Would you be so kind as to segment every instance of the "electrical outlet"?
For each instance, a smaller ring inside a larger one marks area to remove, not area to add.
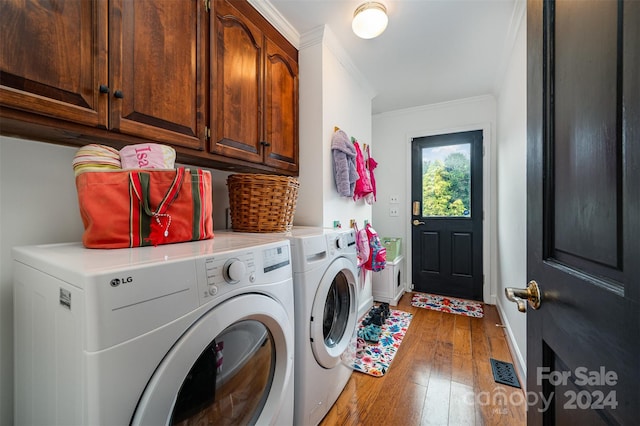
[[[389,216],[394,217],[400,216],[399,215],[399,209],[396,207],[391,207],[389,210]]]
[[[395,204],[399,203],[399,196],[397,195],[391,195],[389,199],[389,202]]]

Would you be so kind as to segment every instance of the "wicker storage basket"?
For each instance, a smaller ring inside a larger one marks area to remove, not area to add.
[[[283,232],[288,231],[292,228],[298,193],[299,183],[296,178],[283,176],[256,174],[232,174],[227,179],[229,194],[231,221],[233,231],[264,233],[271,232]]]

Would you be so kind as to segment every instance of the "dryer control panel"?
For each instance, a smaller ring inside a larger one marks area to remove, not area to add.
[[[345,255],[351,254],[356,252],[355,231],[352,229],[347,231],[338,231],[331,233],[327,233],[327,242],[329,249],[330,254],[333,256],[337,253]]]

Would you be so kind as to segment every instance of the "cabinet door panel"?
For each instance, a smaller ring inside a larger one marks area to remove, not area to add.
[[[206,31],[201,2],[195,0],[181,1],[164,0],[156,1],[119,1],[112,1],[111,19],[112,45],[116,47],[111,51],[112,79],[112,128],[121,132],[162,142],[193,148],[202,149],[204,139],[204,102],[206,91],[203,66],[205,49],[203,43],[206,38]]]
[[[0,58],[0,101],[1,105],[87,125],[107,127],[107,96],[99,92],[99,84],[107,84],[107,2],[86,0],[78,1],[53,1],[49,2],[2,0],[0,4],[0,38],[2,42],[2,54]]]
[[[297,63],[288,57],[285,52],[267,38],[267,46],[265,70],[265,138],[267,143],[264,158],[265,164],[294,172],[298,170],[298,71]]]
[[[216,34],[212,66],[215,71],[212,76],[212,82],[214,89],[212,107],[212,126],[214,130],[212,152],[230,157],[243,159],[253,162],[262,162],[261,130],[262,126],[260,110],[262,102],[262,92],[261,79],[263,34],[257,27],[246,19],[235,9],[226,2],[215,2],[215,20]]]

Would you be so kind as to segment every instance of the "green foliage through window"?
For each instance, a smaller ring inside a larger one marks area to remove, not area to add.
[[[429,155],[432,148],[426,148],[423,157],[423,189],[422,216],[471,217],[470,204],[470,171],[469,144],[460,145],[467,148],[466,152],[462,149],[450,153],[442,160]]]

